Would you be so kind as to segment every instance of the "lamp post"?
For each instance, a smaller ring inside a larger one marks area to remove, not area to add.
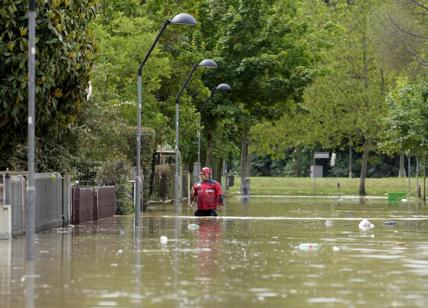
[[[175,139],[175,177],[174,198],[175,212],[178,213],[181,200],[181,196],[179,186],[180,174],[179,169],[181,158],[179,152],[179,105],[180,97],[185,89],[193,74],[198,67],[214,68],[218,67],[214,60],[209,59],[205,59],[198,64],[194,64],[193,67],[179,91],[176,97],[176,108]]]
[[[227,84],[225,83],[221,83],[214,88],[213,88],[210,95],[203,105],[202,104],[201,108],[199,112],[198,123],[198,130],[197,134],[198,138],[197,159],[197,170],[194,170],[194,172],[199,174],[199,172],[201,168],[200,155],[201,135],[200,126],[201,128],[201,115],[204,108],[211,97],[215,95],[218,91],[222,92],[231,91],[231,87]]]
[[[171,24],[196,25],[196,21],[194,17],[190,15],[185,13],[177,14],[172,20],[165,20],[161,27],[161,28],[149,50],[145,56],[138,69],[137,80],[137,89],[138,93],[137,102],[138,106],[137,111],[137,129],[136,138],[137,142],[136,146],[137,150],[136,165],[136,179],[135,177],[136,190],[135,220],[134,223],[137,228],[140,224],[140,218],[141,194],[141,188],[143,179],[141,175],[140,149],[141,145],[141,122],[142,100],[142,69],[158,41],[159,41],[161,35],[168,25]]]
[[[28,66],[28,155],[27,159],[28,169],[28,174],[27,189],[26,193],[27,197],[26,218],[26,261],[34,261],[34,245],[33,245],[35,230],[35,184],[34,175],[35,139],[35,53],[36,35],[35,31],[36,23],[36,0],[29,0],[28,29],[29,27]]]

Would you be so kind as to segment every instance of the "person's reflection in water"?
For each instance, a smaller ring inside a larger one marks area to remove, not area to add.
[[[222,241],[221,242],[222,227],[221,223],[216,219],[210,218],[203,218],[199,220],[198,241],[198,247],[200,250],[198,260],[198,271],[199,275],[205,278],[210,278],[208,279],[202,279],[200,283],[204,294],[211,294],[211,280],[212,276],[219,272],[221,264],[217,257],[221,255],[221,251]]]

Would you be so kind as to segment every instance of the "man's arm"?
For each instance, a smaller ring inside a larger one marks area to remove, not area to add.
[[[195,184],[193,187],[191,195],[191,202],[192,202],[197,198],[198,192],[198,184]]]
[[[220,207],[224,206],[224,198],[222,189],[221,185],[217,182],[216,189],[217,203],[219,207],[220,205]]]

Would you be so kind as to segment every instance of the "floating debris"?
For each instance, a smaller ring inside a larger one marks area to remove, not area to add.
[[[301,243],[298,247],[300,250],[305,251],[310,251],[319,250],[320,246],[320,244],[316,243]]]
[[[330,219],[326,219],[325,224],[326,227],[332,227],[334,225],[333,220],[329,218]]]
[[[374,226],[371,222],[366,219],[363,219],[359,224],[359,228],[363,230],[368,230],[374,228]]]
[[[161,236],[160,239],[160,243],[162,244],[166,244],[168,240],[167,236]]]
[[[199,225],[192,223],[190,224],[186,227],[190,230],[197,230],[199,229]]]
[[[388,220],[390,221],[385,221],[384,224],[386,226],[395,226],[396,224],[396,222],[392,220]]]

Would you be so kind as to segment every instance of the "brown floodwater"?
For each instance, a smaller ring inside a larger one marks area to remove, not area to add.
[[[38,234],[35,245],[36,261],[25,262],[25,238],[0,241],[0,307],[242,307],[428,307],[428,207],[421,203],[413,202],[390,204],[385,200],[368,200],[350,199],[252,198],[245,204],[235,197],[227,200],[227,205],[218,218],[194,218],[190,209],[186,205],[177,217],[172,205],[154,206],[142,214],[142,228],[134,229],[132,216],[117,216],[64,229],[56,229]],[[359,222],[366,217],[376,227],[363,231],[359,229]]]

